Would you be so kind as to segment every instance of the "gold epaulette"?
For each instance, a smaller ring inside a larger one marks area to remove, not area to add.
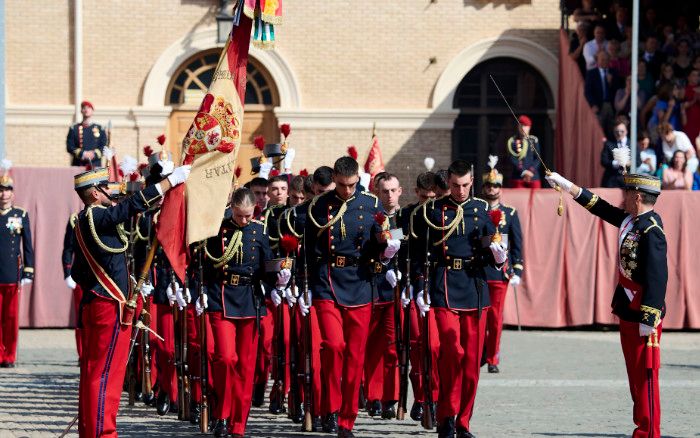
[[[481,201],[484,205],[484,206],[487,210],[489,209],[489,205],[487,201],[483,199],[476,197],[471,198],[476,201]]]
[[[649,218],[652,223],[652,225],[648,227],[644,230],[644,234],[647,234],[650,230],[654,228],[658,228],[665,237],[665,233],[663,229],[653,217],[651,217]]]
[[[22,212],[22,217],[25,217],[27,213],[27,212],[24,208],[15,206],[12,207],[21,212]]]
[[[503,207],[511,209],[509,215],[512,216],[514,215],[516,211],[515,207],[505,204],[501,204]]]
[[[71,228],[75,228],[77,221],[78,218],[78,214],[76,213],[72,213],[69,219],[69,222],[71,226]]]
[[[264,222],[254,218],[252,220],[251,218],[251,223],[255,223],[260,225],[264,227],[265,226]]]
[[[379,206],[378,205],[379,200],[377,196],[370,192],[364,191],[361,192],[361,193],[374,199],[374,206],[375,208]]]

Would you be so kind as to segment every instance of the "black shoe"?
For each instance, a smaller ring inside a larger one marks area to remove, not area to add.
[[[9,363],[7,362],[0,362],[0,368],[8,368]]]
[[[143,393],[141,391],[137,391],[134,397],[135,401],[139,402],[143,400]]]
[[[475,435],[474,435],[467,430],[462,428],[458,428],[457,433],[457,438],[476,438]]]
[[[365,409],[367,404],[367,400],[365,396],[364,389],[363,385],[360,385],[359,391],[358,402],[358,408],[361,409]]]
[[[149,394],[143,394],[142,399],[145,405],[149,406],[153,406],[156,399],[155,392],[153,391]]]
[[[394,406],[396,402],[395,401],[391,401],[384,404],[382,408],[381,417],[383,419],[392,419],[396,417],[396,414]]]
[[[201,415],[200,404],[194,401],[191,401],[190,404],[189,419],[190,423],[194,425],[199,424],[200,417]]]
[[[366,406],[368,414],[372,417],[377,416],[381,414],[382,410],[381,402],[378,400],[373,400],[367,402]]]
[[[283,403],[276,397],[272,398],[271,398],[269,406],[269,412],[272,414],[277,415],[282,414],[286,412],[286,409]]]
[[[314,416],[312,420],[312,432],[317,432],[321,430],[323,430],[323,422],[321,417],[319,416]]]
[[[497,365],[488,364],[488,373],[499,373],[500,371]]]
[[[266,383],[254,384],[253,394],[251,404],[255,407],[259,407],[263,406],[264,402],[264,398],[266,386]]]
[[[170,407],[169,412],[176,414],[180,413],[179,412],[179,407],[177,402],[175,401],[174,401],[170,403]]]
[[[158,395],[156,403],[156,408],[159,415],[163,416],[167,414],[170,410],[171,405],[169,397],[165,391],[161,391]]]
[[[218,438],[225,438],[229,436],[228,431],[228,422],[227,418],[222,420],[215,420],[215,424],[213,430],[213,435]]]
[[[322,431],[328,433],[338,433],[338,413],[336,412],[334,413],[328,414],[323,422],[322,427]]]
[[[421,422],[422,420],[423,411],[423,407],[422,403],[418,402],[414,402],[411,409],[410,414],[411,419],[415,420],[413,421]]]
[[[341,427],[338,430],[337,438],[354,438],[354,435],[351,430],[347,429]]]
[[[455,438],[455,421],[454,417],[446,417],[438,426],[438,438]]]
[[[305,412],[304,411],[304,407],[303,403],[299,403],[299,405],[296,410],[296,416],[292,416],[290,417],[294,424],[299,424],[303,421]]]

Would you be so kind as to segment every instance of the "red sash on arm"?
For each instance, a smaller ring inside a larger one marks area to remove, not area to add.
[[[123,293],[115,282],[99,264],[89,251],[83,238],[79,222],[75,228],[76,239],[93,273],[100,284],[101,284],[111,297],[119,303],[119,308],[120,318],[126,299]]]
[[[633,310],[640,310],[642,294],[642,286],[638,284],[630,279],[624,276],[623,272],[618,272],[618,281],[621,286],[626,289],[633,293],[633,299],[630,300],[630,308]]]

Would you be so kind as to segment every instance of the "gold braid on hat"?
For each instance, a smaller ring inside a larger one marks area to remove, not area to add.
[[[236,263],[241,264],[243,258],[242,243],[243,232],[239,229],[234,232],[221,257],[218,258],[211,255],[206,245],[204,245],[205,254],[210,260],[214,262],[214,268],[219,268],[225,265],[235,257],[236,257]]]

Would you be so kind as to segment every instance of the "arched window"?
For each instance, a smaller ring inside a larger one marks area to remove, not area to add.
[[[198,107],[211,82],[221,51],[219,49],[199,53],[183,64],[180,69],[174,76],[169,88],[167,104],[178,108],[185,107]],[[273,82],[266,71],[250,58],[247,68],[247,82],[245,99],[246,109],[251,109],[249,105],[256,109],[267,109],[276,106],[278,102],[277,90],[271,85]]]
[[[490,78],[493,77],[518,117],[527,114],[533,121],[532,134],[539,138],[542,157],[549,167],[553,160],[553,127],[548,113],[554,108],[554,100],[551,91],[542,75],[528,63],[512,58],[494,58],[479,64],[466,75],[457,88],[452,106],[460,111],[453,130],[453,158],[466,160],[474,164],[477,185],[480,186],[480,175],[485,172],[489,154],[500,156],[498,169],[506,177],[506,184],[512,170],[507,155],[506,146],[508,138],[516,133],[517,124]]]

